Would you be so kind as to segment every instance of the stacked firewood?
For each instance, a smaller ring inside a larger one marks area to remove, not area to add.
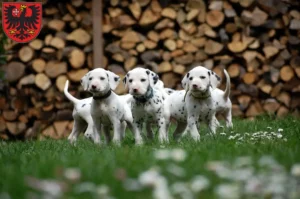
[[[23,44],[19,44],[11,41],[4,47],[9,54],[7,57],[8,64],[1,67],[5,74],[4,79],[2,90],[0,97],[0,137],[4,139],[13,138],[27,138],[36,137],[39,133],[42,137],[47,136],[54,138],[59,138],[67,136],[70,132],[72,128],[72,111],[73,105],[64,97],[63,90],[65,82],[68,78],[72,83],[72,94],[80,98],[79,92],[74,92],[80,84],[79,82],[82,76],[92,68],[92,17],[91,13],[92,1],[73,0],[64,2],[54,1],[44,1],[43,6],[43,27],[38,37],[29,43]]]
[[[232,89],[231,96],[234,116],[249,117],[251,118],[264,113],[268,113],[283,116],[289,113],[299,116],[300,94],[300,6],[298,1],[288,0],[225,0],[221,1],[185,0],[168,1],[164,0],[112,0],[103,2],[103,12],[102,25],[104,49],[103,66],[121,76],[136,66],[147,67],[158,73],[164,82],[166,87],[181,89],[180,81],[185,73],[194,66],[201,65],[213,70],[224,78],[223,69],[227,69],[232,81]],[[0,137],[6,139],[15,137],[20,138],[28,138],[36,136],[58,138],[64,137],[70,133],[72,126],[72,110],[73,106],[63,95],[64,84],[67,79],[71,80],[70,93],[79,98],[87,96],[79,85],[80,78],[89,70],[93,68],[92,59],[92,17],[91,13],[92,1],[70,0],[65,2],[53,1],[44,1],[43,8],[43,28],[38,38],[27,44],[20,44],[9,42],[6,46],[7,52],[12,54],[7,57],[8,64],[0,68],[5,71],[6,82],[0,84]],[[125,92],[122,84],[117,89],[118,94]],[[224,90],[224,83],[220,88]]]
[[[125,72],[138,65],[151,68],[159,74],[167,87],[181,89],[180,82],[184,74],[193,66],[202,65],[213,70],[224,78],[223,69],[227,69],[232,79],[232,90],[233,112],[234,116],[253,117],[265,113],[269,113],[283,116],[289,113],[299,115],[300,93],[300,5],[299,1],[279,0],[240,0],[208,1],[200,0],[178,1],[139,0],[133,1],[117,1],[109,1],[104,7],[103,26],[104,37],[106,42],[105,49],[105,64],[110,68],[119,68]]]

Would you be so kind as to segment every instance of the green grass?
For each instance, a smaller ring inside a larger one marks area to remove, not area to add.
[[[270,117],[259,117],[255,121],[239,120],[234,120],[233,134],[229,130],[225,130],[226,136],[218,135],[215,139],[201,130],[201,142],[196,143],[186,137],[179,143],[172,142],[169,144],[161,145],[156,141],[147,143],[140,147],[134,146],[131,135],[128,135],[121,147],[110,145],[106,145],[98,146],[83,138],[79,139],[76,146],[72,146],[65,140],[28,141],[24,142],[0,142],[0,193],[8,193],[13,199],[29,198],[31,193],[38,193],[28,186],[25,179],[29,176],[41,179],[53,179],[66,182],[67,188],[64,193],[63,198],[96,198],[92,193],[76,193],[76,186],[82,182],[91,182],[97,185],[105,184],[109,187],[111,195],[117,198],[152,198],[152,189],[148,188],[138,191],[129,191],[124,189],[122,180],[116,178],[116,173],[121,169],[125,171],[128,178],[137,178],[139,174],[152,167],[161,168],[161,172],[168,180],[169,184],[178,181],[184,182],[190,180],[196,175],[204,175],[210,180],[211,185],[208,189],[201,193],[202,198],[215,198],[214,190],[216,186],[224,180],[216,176],[213,172],[208,170],[206,166],[209,161],[218,160],[232,162],[238,157],[245,156],[250,156],[256,163],[263,155],[270,155],[289,172],[292,166],[296,163],[300,163],[300,120],[290,117],[280,120],[276,120]],[[168,149],[171,148],[181,148],[186,151],[187,157],[185,161],[172,163],[182,168],[186,171],[184,176],[177,176],[168,172],[166,168],[172,161],[170,160],[163,161],[155,159],[154,154],[155,149],[160,148]],[[236,133],[244,134],[247,132],[251,134],[258,131],[276,131],[280,128],[284,129],[282,131],[283,139],[260,139],[253,141],[247,138],[242,142],[228,139],[229,135],[233,135]],[[75,168],[79,168],[82,174],[80,182],[74,183],[68,182],[62,174],[63,170],[70,167]],[[268,130],[267,127],[272,127],[272,130]],[[222,128],[218,133],[223,132]]]

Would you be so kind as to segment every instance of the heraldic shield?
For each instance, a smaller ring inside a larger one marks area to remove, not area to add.
[[[11,39],[17,42],[21,43],[25,43],[30,41],[37,37],[41,29],[42,25],[42,6],[41,2],[2,2],[2,23],[3,29],[7,36]]]

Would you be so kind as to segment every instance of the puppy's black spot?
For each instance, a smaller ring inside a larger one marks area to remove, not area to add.
[[[83,107],[87,104],[83,104],[82,107]]]
[[[208,72],[209,77],[211,75],[209,71]]]
[[[194,108],[196,108],[196,105],[194,105]]]
[[[115,77],[114,80],[115,81],[117,82],[119,79],[119,77]]]
[[[125,83],[126,85],[127,77],[124,77],[123,81],[124,85]]]
[[[188,72],[187,74],[187,78],[188,78],[190,74]]]
[[[148,70],[146,70],[147,75],[151,74],[150,73],[150,71]]]

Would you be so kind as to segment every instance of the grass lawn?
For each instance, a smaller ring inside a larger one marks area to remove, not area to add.
[[[132,137],[129,133],[122,146],[104,145],[98,146],[83,138],[79,139],[76,146],[71,145],[65,140],[54,140],[15,142],[0,142],[0,198],[12,198],[16,199],[29,198],[76,198],[179,198],[272,198],[276,196],[280,198],[300,198],[300,120],[290,117],[278,120],[268,117],[259,117],[255,121],[241,120],[233,120],[234,128],[230,130],[219,129],[216,139],[205,133],[206,129],[202,129],[200,142],[196,143],[187,138],[183,138],[179,143],[172,142],[161,146],[157,141],[147,143],[140,147],[134,146]]]

